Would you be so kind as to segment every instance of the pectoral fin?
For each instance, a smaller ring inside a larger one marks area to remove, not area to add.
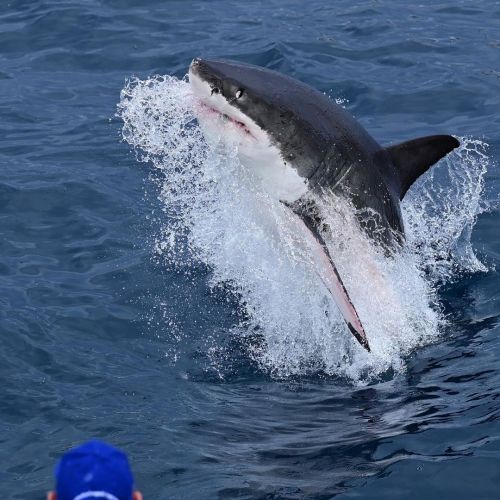
[[[315,256],[316,271],[322,281],[331,294],[347,325],[349,330],[363,347],[370,352],[370,348],[366,334],[357,312],[353,304],[338,272],[332,260],[326,244],[318,231],[315,218],[302,213],[293,211],[302,226],[304,234],[309,241]]]

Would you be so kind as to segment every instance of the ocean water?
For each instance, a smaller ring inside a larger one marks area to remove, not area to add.
[[[499,212],[500,104],[500,2],[370,2],[230,1],[33,0],[4,2],[0,9],[0,288],[0,379],[0,491],[4,499],[40,499],[53,484],[53,464],[66,449],[92,437],[104,439],[128,451],[138,486],[147,498],[162,499],[496,498],[500,497],[500,340]],[[374,351],[367,355],[346,333],[336,309],[312,271],[307,249],[301,248],[290,229],[287,210],[261,190],[253,175],[239,163],[231,139],[206,140],[194,117],[196,103],[185,77],[191,59],[197,56],[231,58],[276,69],[312,85],[344,105],[383,145],[437,132],[459,136],[462,146],[415,183],[402,204],[408,240],[404,253],[389,261],[347,222],[352,212],[337,198],[321,207],[333,231],[328,243],[364,321]]]

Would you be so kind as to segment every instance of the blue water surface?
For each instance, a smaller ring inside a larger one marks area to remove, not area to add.
[[[200,0],[13,0],[0,5],[0,327],[2,346],[0,353],[0,492],[3,498],[21,499],[40,498],[52,487],[52,465],[65,450],[93,436],[107,440],[129,452],[138,485],[148,499],[326,499],[331,498],[492,499],[500,497],[500,346],[498,320],[500,312],[500,277],[495,267],[500,259],[498,196],[500,185],[497,163],[500,156],[500,1],[404,1]],[[162,221],[162,207],[147,164],[139,163],[121,138],[121,121],[114,115],[126,77],[159,74],[184,75],[193,56],[226,56],[283,71],[345,101],[348,108],[382,144],[438,132],[480,138],[490,145],[484,197],[490,208],[480,215],[471,237],[474,247],[489,271],[459,275],[441,291],[441,299],[453,323],[446,337],[412,353],[404,373],[388,373],[364,387],[337,378],[318,375],[279,379],[262,370],[246,355],[245,346],[228,334],[238,315],[238,304],[209,287],[210,270],[202,266],[184,274],[154,257],[153,245]],[[230,353],[223,376],[210,365],[206,336]],[[175,332],[164,319],[165,310],[175,311],[179,321]]]

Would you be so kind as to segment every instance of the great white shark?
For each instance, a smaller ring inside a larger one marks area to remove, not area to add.
[[[341,106],[316,89],[281,73],[261,67],[229,60],[210,60],[195,58],[189,67],[189,79],[193,92],[201,104],[197,119],[212,127],[214,115],[238,137],[238,153],[240,161],[259,176],[265,189],[290,208],[299,220],[305,238],[312,242],[316,260],[321,268],[320,277],[333,297],[350,331],[365,349],[370,350],[368,339],[355,307],[331,257],[322,235],[322,221],[311,193],[321,196],[325,192],[330,191],[345,197],[352,203],[362,229],[388,253],[397,251],[404,240],[404,227],[401,213],[400,202],[414,181],[430,167],[459,145],[459,141],[451,135],[436,135],[419,138],[387,147],[382,146]]]

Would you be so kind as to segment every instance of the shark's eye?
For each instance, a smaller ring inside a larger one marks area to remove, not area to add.
[[[236,93],[235,95],[236,99],[239,99],[243,94],[243,90],[241,89],[239,89]]]
[[[213,87],[211,93],[212,96],[215,92],[215,94],[219,94],[220,93],[220,89],[217,87]]]

